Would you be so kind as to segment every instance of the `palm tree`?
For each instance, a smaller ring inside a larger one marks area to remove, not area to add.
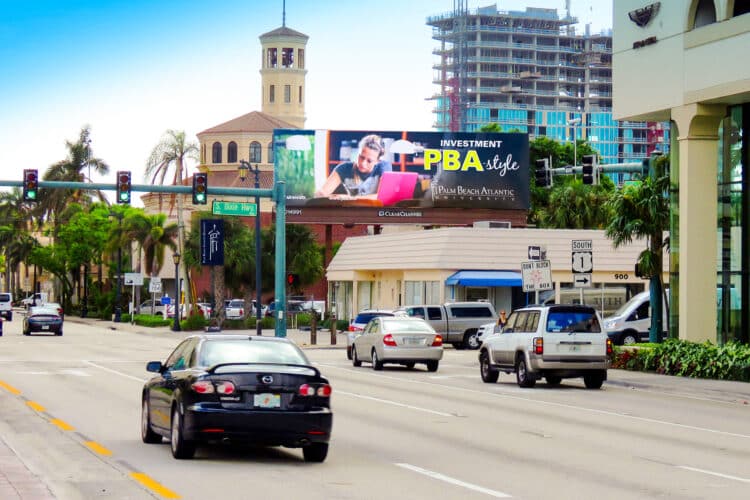
[[[662,297],[664,288],[662,278],[664,248],[669,246],[669,239],[664,237],[664,233],[669,227],[669,219],[670,215],[668,193],[670,183],[668,171],[669,162],[668,157],[664,156],[652,161],[653,175],[644,176],[639,184],[627,185],[621,190],[614,193],[607,205],[613,216],[604,233],[612,240],[615,248],[630,243],[635,239],[646,238],[649,246],[640,253],[636,266],[639,274],[650,279],[651,301],[651,317],[650,342],[657,342],[661,340],[662,324]]]
[[[24,201],[21,189],[15,187],[10,191],[0,192],[0,246],[4,249],[6,268],[5,276],[6,280],[5,285],[5,289],[11,291],[15,290],[18,286],[18,269],[12,265],[12,259],[10,258],[11,246],[13,242],[17,240],[20,234],[27,234],[33,227],[30,205]]]
[[[576,229],[584,229],[603,228],[610,219],[605,205],[609,197],[612,187],[584,185],[580,178],[573,178],[569,180],[555,185],[550,191],[548,205],[540,210],[538,216],[541,227]]]
[[[189,159],[198,160],[199,146],[194,142],[187,142],[184,131],[168,130],[152,151],[147,163],[145,175],[147,181],[150,176],[150,184],[156,183],[157,179],[159,184],[164,185],[165,179],[171,177],[171,185],[183,185],[183,179],[187,179],[185,161]],[[170,208],[174,208],[174,200],[177,199],[177,251],[182,252],[184,248],[183,196],[173,196]],[[181,260],[180,273],[187,285],[186,289],[190,290],[186,264]],[[161,194],[159,199],[161,204]]]

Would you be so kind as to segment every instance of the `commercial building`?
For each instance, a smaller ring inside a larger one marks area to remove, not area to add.
[[[674,0],[650,3],[638,0],[619,0],[614,3],[613,75],[614,119],[671,121],[671,201],[672,221],[670,249],[671,325],[683,340],[722,342],[733,341],[750,342],[750,250],[747,243],[750,239],[750,177],[747,172],[750,150],[747,138],[750,131],[750,68],[742,58],[750,45],[750,3],[746,0]]]
[[[648,157],[655,149],[664,149],[665,131],[660,121],[614,120],[612,113],[612,33],[591,33],[586,25],[585,33],[577,33],[574,26],[579,21],[568,13],[560,18],[556,9],[527,7],[525,11],[500,11],[494,5],[469,11],[465,1],[456,1],[453,12],[427,18],[427,24],[433,27],[433,37],[440,45],[432,52],[439,57],[434,67],[434,82],[440,88],[435,97],[435,129],[443,131],[475,131],[484,125],[496,123],[504,130],[528,132],[531,139],[544,136],[560,141],[586,140],[600,155],[600,164],[639,162]],[[621,181],[624,174],[611,174]]]

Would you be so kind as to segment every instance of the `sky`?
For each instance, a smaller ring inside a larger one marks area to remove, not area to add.
[[[144,171],[150,153],[168,129],[181,130],[195,143],[199,132],[261,108],[260,35],[282,26],[282,0],[34,0],[0,0],[0,180],[21,180],[23,168],[37,168],[41,172],[67,157],[66,141],[77,142],[82,127],[90,126],[92,154],[110,165],[110,174],[93,181],[114,183],[116,170],[131,170],[134,184],[145,184]],[[453,11],[454,0],[380,0],[373,2],[342,0],[286,0],[286,26],[310,36],[306,51],[306,125],[307,129],[433,130],[432,96],[439,90],[433,83],[436,43],[425,18]],[[590,22],[592,32],[612,29],[612,0],[570,0],[571,15],[579,19],[579,33]],[[495,5],[502,11],[523,10],[527,7],[556,8],[561,18],[565,15],[566,0],[467,0],[469,10]]]

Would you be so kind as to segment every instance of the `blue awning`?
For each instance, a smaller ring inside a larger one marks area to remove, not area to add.
[[[446,285],[478,286],[493,287],[522,286],[522,277],[521,273],[513,271],[492,271],[470,270],[464,270],[456,272],[445,280]]]

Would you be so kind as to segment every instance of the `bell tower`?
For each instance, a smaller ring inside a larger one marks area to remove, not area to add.
[[[292,124],[300,128],[304,128],[305,119],[305,79],[307,71],[305,67],[305,53],[308,36],[285,26],[285,13],[282,27],[259,36],[262,52],[262,66],[260,71],[262,79],[262,112]]]

